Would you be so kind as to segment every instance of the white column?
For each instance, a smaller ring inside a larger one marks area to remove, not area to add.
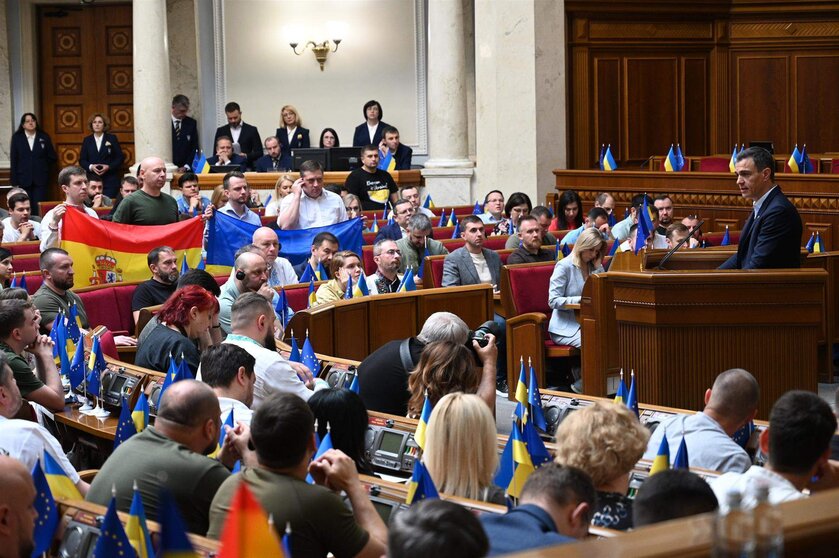
[[[470,183],[474,164],[468,157],[466,78],[466,48],[472,48],[465,41],[463,3],[459,0],[428,0],[429,27],[428,42],[428,96],[429,158],[423,171],[427,191],[438,205],[461,205],[471,203]]]
[[[172,150],[171,137],[171,118],[170,114],[171,98],[168,47],[166,0],[143,0],[133,2],[133,67],[134,89],[133,95],[135,150],[137,163],[150,156],[158,156],[167,161],[167,167],[175,168],[171,163]]]

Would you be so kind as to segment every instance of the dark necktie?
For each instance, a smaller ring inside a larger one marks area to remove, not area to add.
[[[278,159],[274,158],[276,159],[272,159],[273,163],[273,170],[278,170]]]
[[[175,130],[175,134],[176,140],[180,140],[181,125],[181,121],[179,120],[175,120],[174,124]]]

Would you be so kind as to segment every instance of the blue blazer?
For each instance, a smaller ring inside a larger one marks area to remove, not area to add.
[[[490,548],[489,556],[504,554],[566,543],[573,543],[577,540],[558,533],[556,525],[548,513],[538,506],[531,504],[523,504],[502,515],[496,514],[483,514],[479,518],[489,541]]]
[[[253,166],[255,171],[260,172],[282,172],[290,170],[290,166],[284,166],[284,160],[282,154],[279,160],[279,169],[275,171],[273,167],[273,163],[271,157],[268,155],[264,155],[255,161]],[[290,163],[290,156],[289,159],[289,165]]]
[[[193,118],[186,116],[181,121],[180,141],[176,139],[174,124],[170,124],[171,128],[173,157],[173,163],[180,168],[187,166],[191,167],[196,151],[200,151],[197,123]]]
[[[308,129],[298,126],[298,127],[290,144],[285,126],[277,129],[275,134],[279,141],[281,146],[282,157],[288,156],[290,161],[290,150],[294,148],[310,148],[310,138]]]
[[[10,184],[22,187],[26,189],[36,186],[44,187],[48,185],[51,165],[57,160],[57,156],[49,136],[41,131],[37,131],[33,148],[30,149],[25,132],[15,133],[12,136],[10,154]]]
[[[247,158],[247,163],[249,167],[258,159],[263,156],[263,146],[257,128],[249,124],[242,122],[241,130],[238,143],[241,149],[241,154]],[[218,128],[215,133],[214,142],[221,136],[233,137],[232,136],[229,124]]]
[[[106,164],[110,166],[109,170],[102,176],[104,185],[104,193],[110,196],[115,196],[118,191],[123,172],[121,168],[125,158],[116,136],[107,132],[102,137],[101,147],[97,150],[93,133],[83,138],[79,159],[79,164],[85,171],[90,172],[89,166],[93,164]]]
[[[402,239],[402,232],[400,227],[398,223],[395,222],[380,228],[375,238],[375,244],[381,240],[387,239],[397,241]]]
[[[241,172],[246,172],[247,168],[247,159],[241,155],[233,154],[230,161],[230,165],[239,165]],[[214,155],[214,156],[207,159],[208,164],[211,166],[219,165],[218,157]]]
[[[457,249],[445,257],[442,280],[442,287],[480,284],[481,282],[470,254],[464,246]],[[483,247],[482,252],[487,262],[491,275],[491,280],[493,285],[499,286],[501,261],[499,255],[494,251]]]
[[[781,191],[780,187],[775,186],[764,201],[758,216],[752,211],[741,232],[737,252],[721,265],[719,269],[799,268],[802,231],[802,222],[797,210]]]
[[[396,151],[395,156],[396,161],[395,170],[407,170],[411,168],[412,160],[412,148],[400,143]]]
[[[548,304],[553,310],[548,329],[549,332],[563,337],[572,337],[580,328],[580,324],[576,321],[574,310],[564,309],[564,304],[576,304],[580,302],[584,281],[581,270],[573,264],[573,258],[569,256],[557,262],[549,282]],[[593,270],[592,273],[603,272],[602,266]]]
[[[353,140],[353,147],[363,147],[369,144],[378,146],[382,138],[382,131],[390,125],[382,121],[379,122],[372,143],[370,140],[369,133],[366,121],[355,128]]]

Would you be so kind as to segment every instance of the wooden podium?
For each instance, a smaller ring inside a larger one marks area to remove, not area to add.
[[[817,390],[818,366],[818,340],[822,333],[827,274],[823,269],[791,269],[781,270],[717,271],[620,271],[591,276],[585,286],[581,301],[582,357],[584,387],[587,395],[607,395],[607,380],[613,382],[622,367],[629,384],[628,371],[635,369],[639,402],[698,410],[702,408],[704,393],[721,371],[737,367],[746,369],[756,377],[762,389],[758,417],[766,418],[773,402],[786,391],[793,389]]]

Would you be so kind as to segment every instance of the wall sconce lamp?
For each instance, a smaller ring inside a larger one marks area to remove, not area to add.
[[[299,56],[303,54],[309,46],[311,47],[316,59],[320,66],[322,72],[324,69],[324,65],[327,59],[329,52],[337,52],[341,39],[334,39],[330,41],[324,41],[320,43],[316,43],[313,41],[308,41],[298,53],[297,48],[300,43],[294,42],[289,43],[295,54]],[[330,42],[333,46],[330,46]]]

